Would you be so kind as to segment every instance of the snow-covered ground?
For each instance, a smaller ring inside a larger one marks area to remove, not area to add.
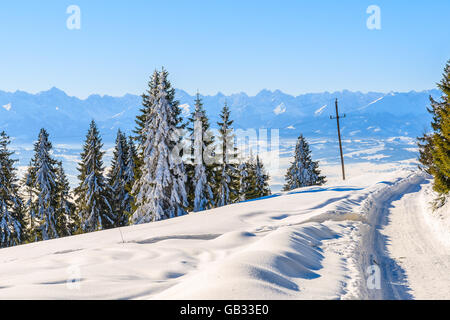
[[[431,193],[431,184],[427,181],[419,185],[409,185],[410,192],[392,203],[389,225],[381,232],[391,238],[387,248],[391,256],[397,261],[406,274],[407,286],[411,289],[409,293],[416,299],[450,299],[450,209],[448,205],[433,213],[428,200],[435,196]]]
[[[99,232],[0,250],[0,299],[287,299],[369,299],[450,298],[450,276],[449,216],[444,210],[431,214],[426,204],[432,199],[429,179],[422,174],[396,166],[397,170],[365,170],[345,182],[334,180],[322,187],[310,187],[287,193],[279,193],[265,199],[238,204],[160,222]],[[377,265],[380,271],[380,289],[367,284],[374,278],[367,271]]]

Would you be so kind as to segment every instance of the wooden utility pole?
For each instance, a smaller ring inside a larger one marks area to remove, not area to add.
[[[340,128],[340,124],[339,120],[340,118],[344,118],[346,117],[345,113],[343,116],[339,116],[338,105],[338,100],[337,98],[335,103],[336,109],[336,117],[330,116],[330,119],[336,119],[337,121],[337,128],[338,132],[339,144],[341,160],[342,171],[343,179],[344,180],[346,179],[345,176],[344,162],[342,144],[341,139]]]

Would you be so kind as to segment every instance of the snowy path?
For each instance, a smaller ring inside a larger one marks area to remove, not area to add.
[[[366,225],[366,230],[363,234],[360,250],[361,272],[368,274],[367,268],[374,265],[379,266],[381,273],[381,290],[373,289],[368,289],[365,283],[360,283],[360,298],[373,299],[450,299],[450,248],[443,245],[434,234],[425,220],[425,215],[430,213],[424,211],[425,205],[429,199],[424,197],[424,190],[430,187],[429,182],[423,175],[416,175],[400,181],[379,194],[375,194],[367,204],[369,214],[370,228]]]
[[[411,193],[405,195],[399,200],[392,203],[392,207],[390,211],[390,223],[382,232],[390,238],[390,243],[387,248],[390,254],[399,264],[406,273],[408,284],[411,289],[411,293],[414,299],[450,299],[450,249],[442,244],[433,234],[433,232],[425,219],[425,213],[423,204],[427,202],[424,197],[424,190],[430,186],[424,184],[411,188]]]

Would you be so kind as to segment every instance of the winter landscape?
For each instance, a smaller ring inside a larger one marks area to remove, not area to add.
[[[104,46],[90,43],[102,35],[105,46],[112,31],[104,31],[93,16],[117,32],[115,22],[104,22],[97,6],[81,0],[79,5],[45,5],[38,9],[52,27],[43,24],[37,29],[52,34],[43,40],[60,39],[47,47],[32,41],[34,31],[16,26],[18,36],[31,41],[36,52],[27,51],[26,57],[12,57],[10,52],[1,52],[0,109],[0,300],[96,300],[450,300],[450,42],[439,46],[440,55],[425,46],[407,58],[418,69],[402,76],[393,70],[403,56],[391,51],[367,79],[360,76],[358,63],[372,69],[360,56],[336,57],[332,65],[321,66],[321,79],[316,82],[314,72],[306,72],[301,78],[312,78],[311,83],[295,77],[273,51],[260,53],[269,74],[263,77],[253,69],[264,65],[246,55],[265,42],[257,41],[247,47],[238,36],[240,32],[252,34],[239,19],[234,20],[242,29],[214,29],[225,38],[230,36],[243,51],[224,62],[231,70],[221,69],[224,78],[205,69],[190,54],[211,50],[215,41],[198,21],[184,30],[167,28],[168,36],[178,33],[177,42],[185,45],[184,31],[208,38],[210,47],[199,40],[185,48],[187,56],[173,56],[151,52],[151,63],[137,53],[121,48],[109,58]],[[406,32],[390,20],[402,7],[380,1],[380,5],[346,5],[347,14],[362,13],[353,23],[363,22],[362,30],[347,35],[346,42],[355,38],[384,46]],[[128,29],[116,36],[135,50],[140,47],[135,23],[158,29],[161,16],[148,23],[138,12],[144,8],[167,9],[170,4],[138,3],[134,9],[118,3],[108,9],[111,16],[127,14]],[[249,6],[229,3],[203,9],[212,16],[205,19],[215,27],[214,18],[232,12],[247,17]],[[408,12],[416,17],[450,9],[446,2],[436,2],[431,9],[415,3]],[[60,69],[66,64],[48,52],[50,48],[70,56],[74,64],[67,67],[70,81]],[[21,17],[26,26],[30,23],[16,5],[4,5],[10,19]],[[128,59],[137,59],[149,69],[133,73]],[[199,3],[189,9],[179,2],[174,16],[183,9],[197,17]],[[18,53],[22,47],[8,32],[0,31]],[[99,52],[90,53],[63,41],[67,37],[85,49],[93,45]],[[290,14],[285,9],[271,13],[280,24],[290,24],[279,17]],[[50,31],[58,22],[57,13],[62,7],[63,31]],[[31,67],[32,81],[25,70],[31,58],[43,64]],[[260,3],[261,16],[268,15],[273,4]],[[318,19],[323,7],[305,4]],[[197,67],[199,75],[181,64],[184,58]],[[272,42],[284,32],[271,30],[266,37]],[[325,61],[304,53],[317,68]],[[381,27],[382,9],[386,7],[386,30]],[[317,30],[311,32],[332,41],[333,36]],[[305,89],[292,90],[291,82],[300,81]],[[293,64],[301,63],[288,54],[278,53]],[[170,41],[159,33],[154,37],[167,46]],[[404,42],[405,51],[414,52],[416,45]],[[211,68],[220,62],[204,60]],[[117,77],[117,83],[108,82],[111,74]],[[288,45],[279,43],[281,49],[292,50]],[[388,77],[377,73],[382,66]],[[435,27],[446,26],[433,19]],[[309,70],[308,62],[298,70]],[[311,51],[309,44],[299,47]],[[254,24],[265,29],[258,19]],[[418,38],[426,37],[416,29]],[[419,59],[426,55],[432,62]]]

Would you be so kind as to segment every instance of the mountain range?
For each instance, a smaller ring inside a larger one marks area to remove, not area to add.
[[[340,112],[346,116],[342,121],[342,136],[374,137],[406,136],[415,137],[428,128],[430,118],[426,109],[429,104],[429,96],[437,98],[442,94],[437,90],[381,93],[377,92],[364,93],[347,91],[303,94],[298,96],[293,96],[279,91],[263,90],[253,97],[243,93],[227,95],[220,93],[213,96],[201,96],[213,127],[215,127],[221,109],[226,101],[230,108],[235,129],[261,128],[280,129],[281,137],[295,137],[302,133],[307,136],[336,136],[336,122],[330,120],[330,115],[335,116],[335,99],[338,99]],[[48,129],[53,141],[61,142],[77,142],[81,143],[92,119],[97,121],[105,142],[113,142],[118,128],[130,134],[135,126],[134,120],[141,106],[141,96],[129,94],[119,97],[92,95],[85,99],[69,96],[62,90],[55,88],[35,94],[20,91],[12,92],[0,91],[0,130],[4,130],[18,142],[30,142],[35,140],[41,127]],[[180,102],[185,118],[193,111],[195,97],[182,90],[178,89],[175,96]]]

